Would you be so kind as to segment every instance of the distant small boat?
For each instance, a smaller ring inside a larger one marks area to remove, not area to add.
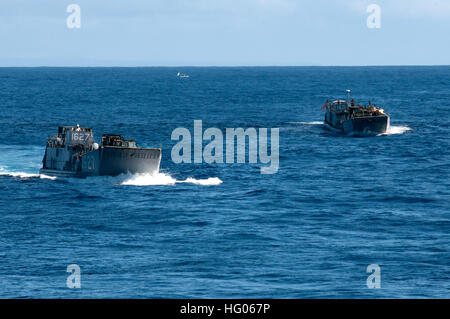
[[[184,78],[189,78],[189,75],[182,73],[178,72],[177,75],[177,77]]]

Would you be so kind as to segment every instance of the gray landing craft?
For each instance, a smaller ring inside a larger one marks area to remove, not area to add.
[[[58,134],[49,136],[43,160],[43,166],[40,170],[40,174],[53,176],[76,177],[81,177],[101,175],[118,175],[124,173],[151,173],[159,171],[161,156],[161,148],[141,148],[137,146],[134,140],[125,140],[122,136],[118,135],[107,134],[103,135],[100,146],[94,142],[93,134],[91,128],[77,127],[69,126],[58,126]]]
[[[376,135],[385,133],[389,128],[390,122],[390,118],[388,114],[386,114],[382,108],[377,108],[369,102],[369,106],[364,106],[356,103],[352,98],[350,101],[350,90],[347,91],[348,96],[347,101],[341,100],[336,100],[332,102],[328,101],[323,105],[322,110],[326,110],[324,123],[327,128],[333,131],[349,135],[360,136]]]

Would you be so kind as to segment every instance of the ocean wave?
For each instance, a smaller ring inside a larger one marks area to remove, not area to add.
[[[184,180],[177,180],[171,176],[165,173],[149,173],[145,174],[136,174],[129,176],[127,176],[125,180],[120,183],[120,185],[145,186],[173,185],[180,183],[185,183],[206,186],[213,186],[222,184],[222,180],[216,177],[212,177],[205,179],[196,179],[191,177]]]

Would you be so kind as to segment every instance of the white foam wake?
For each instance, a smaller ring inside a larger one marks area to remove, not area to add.
[[[181,183],[190,183],[198,185],[211,186],[219,185],[222,184],[222,180],[216,177],[209,177],[211,178],[204,179],[200,179],[188,178],[184,181],[178,181]]]
[[[25,179],[30,178],[34,178],[49,179],[54,180],[57,178],[55,177],[49,176],[41,174],[36,174],[21,172],[11,172],[3,170],[0,170],[0,176],[8,176],[12,177]]]
[[[221,184],[223,181],[216,177],[205,179],[201,179],[187,178],[186,180],[180,181],[175,179],[169,175],[164,173],[155,173],[151,174],[149,173],[147,174],[136,174],[132,175],[119,184],[122,185],[146,186],[165,185],[174,185],[178,183],[187,183],[206,186],[212,186]]]
[[[386,132],[380,135],[391,135],[402,134],[412,130],[412,129],[407,126],[393,126],[391,124]]]

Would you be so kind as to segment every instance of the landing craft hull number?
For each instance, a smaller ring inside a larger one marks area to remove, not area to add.
[[[85,143],[89,141],[90,134],[85,132],[76,132],[72,133],[72,142],[74,142]]]

